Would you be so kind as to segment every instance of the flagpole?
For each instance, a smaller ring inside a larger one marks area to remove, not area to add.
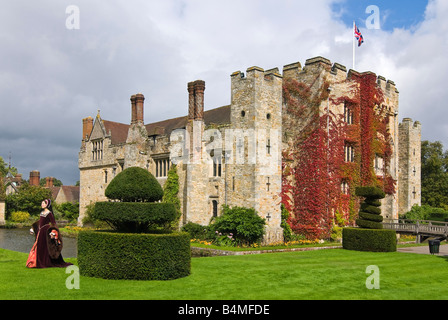
[[[352,35],[353,49],[353,70],[355,70],[355,21],[353,21]]]

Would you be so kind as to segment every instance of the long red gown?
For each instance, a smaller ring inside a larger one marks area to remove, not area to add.
[[[37,234],[36,240],[30,252],[27,263],[27,267],[32,268],[62,267],[66,267],[73,264],[68,263],[63,260],[62,254],[61,253],[57,259],[52,259],[49,253],[47,239],[50,227],[56,226],[56,222],[53,213],[49,212],[46,216],[41,214],[39,221],[39,230]]]

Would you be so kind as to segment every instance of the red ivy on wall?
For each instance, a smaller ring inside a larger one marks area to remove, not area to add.
[[[387,174],[383,177],[376,177],[373,165],[376,155],[382,155],[385,170],[389,166],[392,153],[388,128],[388,118],[382,105],[383,96],[376,84],[376,76],[370,73],[365,74],[352,74],[350,90],[346,96],[334,98],[329,96],[329,83],[318,77],[309,85],[290,78],[284,79],[283,94],[286,116],[284,123],[285,138],[288,142],[289,148],[283,151],[283,160],[282,203],[291,214],[288,222],[294,232],[305,235],[308,239],[329,238],[334,224],[340,224],[341,219],[346,224],[354,224],[360,203],[354,193],[356,186],[365,185],[377,185],[383,187],[386,193],[394,193],[394,180]],[[332,106],[345,103],[353,115],[353,124],[347,124],[344,120],[344,115],[332,113]],[[347,143],[354,148],[354,161],[345,162],[344,147]],[[343,193],[341,186],[343,181],[351,192]]]

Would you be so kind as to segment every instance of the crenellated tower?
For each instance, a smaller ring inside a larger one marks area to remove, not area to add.
[[[399,207],[398,214],[403,214],[410,210],[413,205],[421,205],[421,124],[417,121],[413,122],[411,118],[404,118],[402,122],[399,125],[399,162],[398,185],[398,191]]]
[[[258,67],[251,67],[246,70],[246,75],[240,71],[234,72],[231,76],[231,112],[230,117],[231,123],[230,130],[226,130],[225,137],[225,143],[228,195],[228,205],[254,208],[261,217],[266,219],[267,227],[264,241],[270,243],[283,240],[282,236],[281,219],[281,161],[282,103],[282,77],[279,73],[277,68],[266,71]]]

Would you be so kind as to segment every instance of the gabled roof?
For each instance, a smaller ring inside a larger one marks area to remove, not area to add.
[[[110,134],[111,136],[111,144],[116,145],[116,144],[125,143],[126,141],[129,128],[129,125],[121,123],[105,120],[103,120],[103,124],[105,128],[106,132],[106,134]]]
[[[59,194],[62,192],[65,196],[66,201],[72,203],[79,202],[80,196],[80,187],[78,186],[62,186],[58,187],[50,187],[52,194],[53,199],[57,199]]]
[[[173,130],[178,129],[185,128],[188,121],[188,117],[184,116],[147,124],[145,126],[149,136],[154,135],[169,135]],[[106,120],[102,120],[106,133],[111,135],[111,144],[115,145],[126,142],[128,132],[130,125]],[[230,105],[209,110],[204,112],[204,121],[205,125],[221,125],[230,123]]]

